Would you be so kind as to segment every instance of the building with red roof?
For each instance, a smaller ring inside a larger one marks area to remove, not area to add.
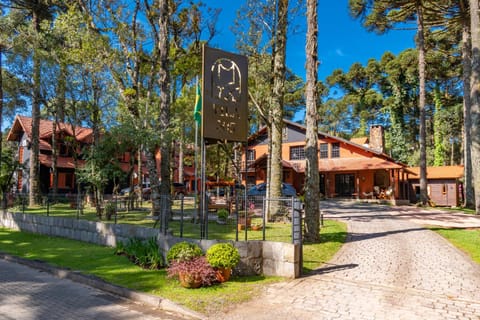
[[[39,144],[40,152],[39,156],[40,168],[40,188],[43,193],[47,193],[53,184],[52,164],[53,160],[52,154],[53,150],[52,145],[52,139],[55,125],[57,149],[57,160],[58,188],[60,192],[68,193],[75,190],[75,168],[74,153],[79,154],[83,146],[90,145],[93,141],[93,133],[92,129],[63,123],[58,123],[48,120],[41,120],[39,130]],[[18,161],[24,166],[15,173],[16,189],[19,192],[29,192],[29,186],[28,180],[30,163],[32,131],[32,118],[24,116],[17,115],[7,137],[7,141],[14,141],[18,143]],[[78,150],[73,150],[71,144],[66,143],[66,137],[74,137]],[[84,166],[84,160],[78,158],[76,166]]]
[[[321,194],[327,198],[343,197],[361,199],[368,199],[377,198],[408,202],[409,196],[408,175],[412,173],[405,164],[396,161],[384,152],[383,126],[371,126],[369,138],[359,138],[348,140],[333,136],[322,132],[318,132],[320,188]],[[286,120],[284,120],[282,151],[283,181],[292,184],[299,194],[303,192],[305,177],[305,145],[306,127],[300,124]],[[266,126],[249,138],[246,158],[247,163],[243,172],[243,181],[249,186],[266,182],[268,162],[268,138]]]
[[[427,194],[432,205],[445,206],[460,206],[464,200],[463,180],[464,174],[464,165],[457,165],[455,166],[435,166],[427,167]],[[420,184],[419,180],[420,174],[420,167],[411,167],[410,170],[415,174],[409,178],[410,186],[410,202],[418,202],[420,194]]]

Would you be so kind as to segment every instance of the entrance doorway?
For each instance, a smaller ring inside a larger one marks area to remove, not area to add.
[[[339,196],[351,196],[354,192],[355,194],[355,175],[353,174],[336,174],[335,177],[335,193]]]

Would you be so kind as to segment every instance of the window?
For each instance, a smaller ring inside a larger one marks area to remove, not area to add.
[[[321,143],[320,146],[320,157],[321,159],[325,159],[328,158],[328,144],[326,143]]]
[[[305,153],[304,146],[293,146],[295,147],[290,147],[290,160],[304,160],[305,158]]]
[[[255,150],[247,150],[247,160],[248,162],[256,160],[255,159]]]
[[[74,177],[72,173],[65,173],[65,187],[68,187],[73,189],[74,185]]]
[[[58,145],[59,149],[59,156],[65,157],[69,157],[72,156],[71,149],[71,148],[66,145],[67,144],[62,143]]]
[[[340,143],[332,143],[331,158],[336,158],[340,157]]]

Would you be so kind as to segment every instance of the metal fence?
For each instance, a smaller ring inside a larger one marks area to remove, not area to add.
[[[198,205],[198,198],[191,196],[182,197],[178,199],[168,196],[158,198],[158,205],[154,211],[152,200],[146,201],[141,199],[109,194],[103,195],[101,200],[95,200],[91,194],[64,194],[54,196],[50,194],[41,195],[38,205],[29,207],[29,194],[15,194],[10,197],[8,210],[19,212],[52,216],[67,217],[112,223],[128,223],[156,228],[163,234],[169,233],[178,237],[201,239],[245,240],[266,240],[286,242],[291,242],[293,235],[292,216],[296,201],[296,198],[287,198],[267,199],[262,196],[250,196],[246,198],[238,199],[216,199],[215,203],[208,204],[206,211],[202,211]]]

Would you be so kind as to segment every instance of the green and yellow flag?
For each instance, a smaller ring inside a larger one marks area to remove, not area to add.
[[[200,83],[197,84],[196,93],[196,98],[194,112],[194,118],[198,125],[200,125],[201,121],[202,100],[201,92],[201,88]]]

